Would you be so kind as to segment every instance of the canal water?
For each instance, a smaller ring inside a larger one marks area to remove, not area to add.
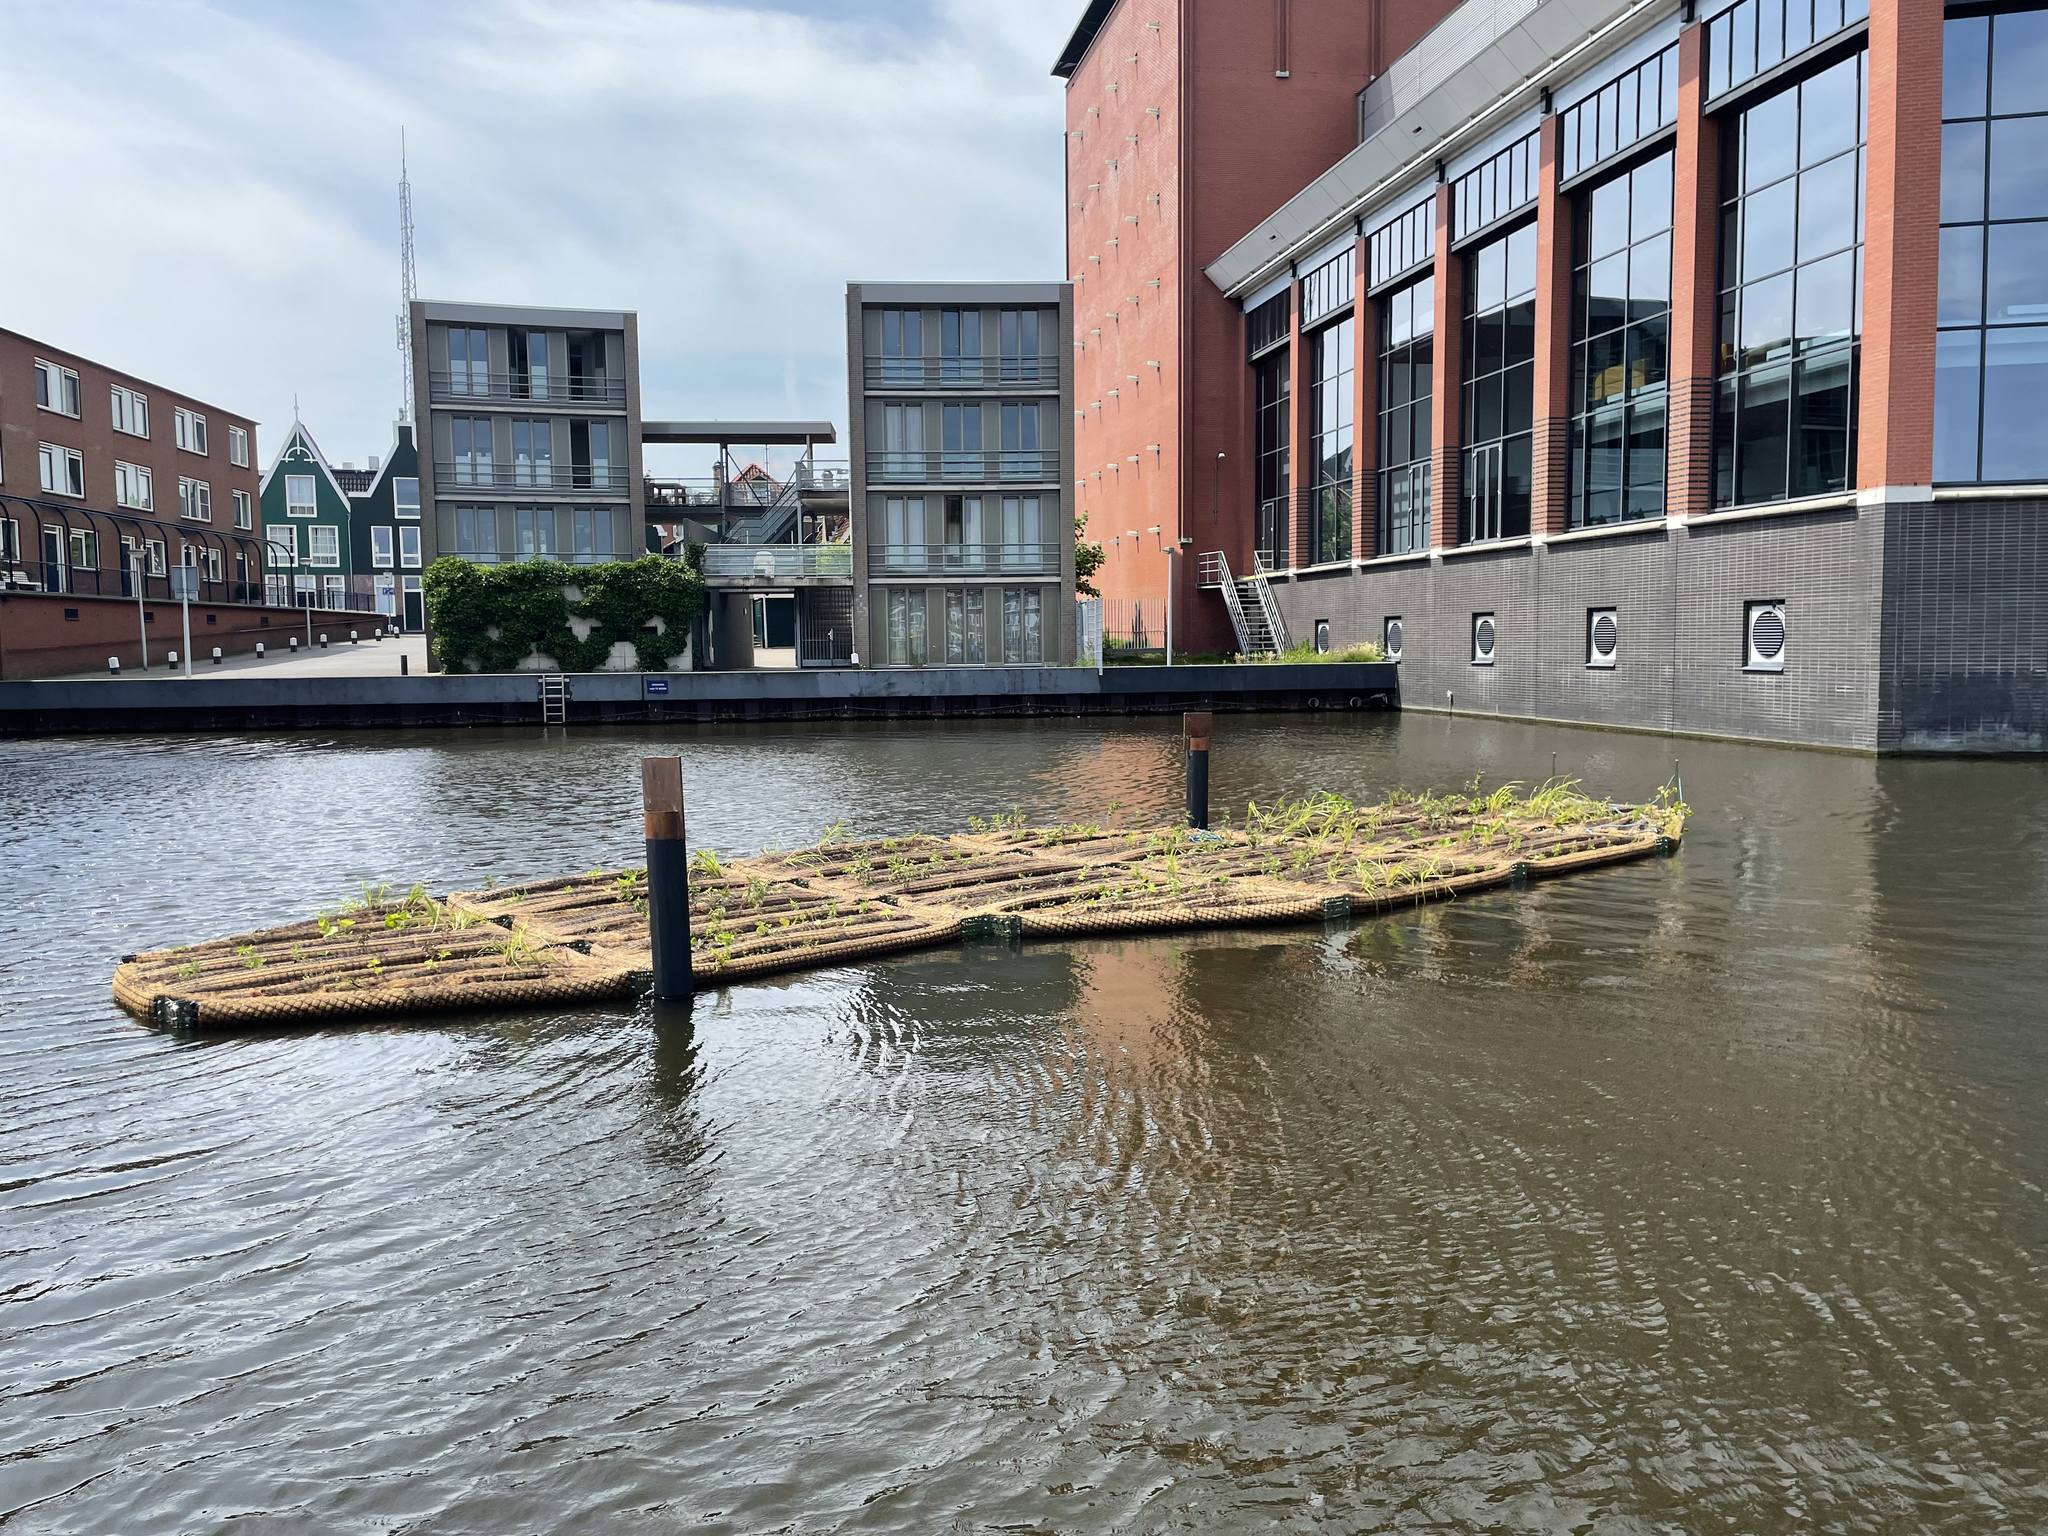
[[[1677,767],[1697,819],[1679,855],[1343,928],[935,952],[704,996],[688,1021],[637,1007],[192,1040],[153,1034],[113,1010],[105,986],[119,953],[300,916],[377,879],[456,887],[637,859],[637,757],[673,744],[685,755],[694,837],[727,853],[796,842],[843,818],[858,833],[953,828],[994,809],[1040,818],[1171,817],[1181,789],[1174,724],[1084,722],[639,734],[493,732],[317,738],[0,742],[0,870],[0,1528],[13,1532],[1041,1531],[2014,1532],[2048,1527],[2048,765],[1869,759],[1434,718],[1223,718],[1215,752],[1219,803],[1327,788],[1353,795],[1568,773],[1616,795],[1646,796]]]

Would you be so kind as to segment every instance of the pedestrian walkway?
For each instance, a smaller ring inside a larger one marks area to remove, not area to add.
[[[241,680],[256,676],[299,679],[394,676],[401,672],[401,657],[412,675],[424,674],[429,668],[424,636],[416,634],[373,640],[367,634],[352,646],[345,637],[336,642],[331,631],[329,648],[307,650],[302,642],[299,652],[274,648],[262,659],[251,654],[227,656],[216,666],[201,648],[193,660],[192,679],[231,677]],[[175,673],[163,665],[163,653],[152,646],[152,667],[146,672],[126,667],[120,675],[125,678],[183,676],[182,663]],[[112,676],[103,669],[50,680],[81,681]]]

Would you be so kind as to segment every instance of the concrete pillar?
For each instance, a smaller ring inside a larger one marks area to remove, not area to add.
[[[1442,549],[1458,543],[1460,497],[1462,481],[1462,378],[1464,262],[1453,250],[1453,194],[1449,183],[1436,187],[1436,249],[1434,271],[1434,370],[1432,404],[1431,545]]]
[[[1856,485],[1861,489],[1932,485],[1934,361],[1939,252],[1937,205],[1940,186],[1943,8],[1924,0],[1871,0],[1868,32],[1867,189]]]
[[[1531,528],[1540,535],[1565,532],[1569,483],[1571,315],[1571,292],[1574,243],[1569,204],[1558,192],[1562,119],[1553,113],[1540,124],[1534,348]]]
[[[1704,27],[1697,24],[1685,28],[1679,40],[1679,79],[1673,178],[1674,191],[1666,509],[1670,516],[1696,515],[1711,510],[1714,395],[1716,374],[1717,254],[1720,179],[1718,124],[1704,119]]]

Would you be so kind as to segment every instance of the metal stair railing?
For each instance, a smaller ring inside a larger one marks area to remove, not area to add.
[[[1198,584],[1205,587],[1214,586],[1222,592],[1242,654],[1251,654],[1252,640],[1236,583],[1231,572],[1225,555],[1220,551],[1208,551],[1198,556],[1197,566]]]
[[[1250,578],[1255,588],[1273,647],[1273,653],[1277,655],[1287,649],[1287,636],[1285,622],[1270,583],[1262,572]]]

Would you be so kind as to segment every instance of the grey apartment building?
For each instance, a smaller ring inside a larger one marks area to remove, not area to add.
[[[1074,598],[1072,289],[1068,283],[853,283],[847,293],[854,624],[864,665],[890,667],[1072,664],[1075,652]]]
[[[415,404],[427,564],[444,553],[485,564],[539,558],[586,564],[634,558],[645,552],[636,317],[632,312],[417,301],[411,307]]]

